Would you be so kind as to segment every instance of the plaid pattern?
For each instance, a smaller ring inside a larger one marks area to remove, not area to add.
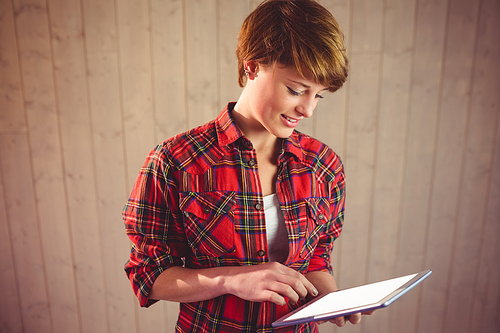
[[[133,243],[130,259],[124,267],[141,306],[148,307],[157,301],[148,298],[153,283],[162,271],[176,265],[192,268],[202,268],[233,265],[257,265],[268,261],[263,201],[257,167],[256,152],[232,120],[230,114],[234,104],[229,104],[214,121],[169,139],[158,146],[150,153],[141,169],[123,214],[127,234]],[[332,272],[330,258],[334,240],[339,236],[343,222],[344,202],[344,175],[342,165],[337,155],[324,144],[304,134],[296,132],[284,140],[278,160],[277,192],[289,236],[289,256],[285,264],[302,273],[320,270]],[[260,303],[245,301],[232,295],[224,295],[211,300],[180,305],[180,313],[177,328],[177,332],[271,332],[271,322],[301,305],[279,307],[271,303]],[[314,323],[278,330],[285,332],[317,332],[317,327]]]

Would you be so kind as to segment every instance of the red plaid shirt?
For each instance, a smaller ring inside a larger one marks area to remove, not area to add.
[[[157,301],[148,298],[152,285],[161,272],[173,266],[197,268],[238,265],[257,265],[268,261],[263,199],[257,168],[256,151],[232,120],[230,114],[234,104],[229,104],[216,120],[165,141],[150,153],[141,169],[123,214],[127,233],[134,245],[125,269],[141,305],[147,307]],[[334,240],[339,236],[343,222],[344,202],[344,171],[338,156],[324,144],[304,134],[294,132],[289,138],[284,139],[278,159],[277,193],[289,236],[289,256],[284,264],[304,274],[319,270],[332,272],[330,258]],[[272,322],[300,305],[288,305],[281,307],[269,302],[262,303],[246,301],[231,295],[224,295],[214,299],[193,303],[181,303],[177,332],[270,332]],[[305,324],[278,330],[289,332],[317,332],[317,324]]]

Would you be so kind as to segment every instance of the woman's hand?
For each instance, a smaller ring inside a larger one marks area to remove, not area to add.
[[[293,303],[297,303],[300,299],[304,299],[308,295],[317,296],[318,292],[311,282],[298,272],[277,262],[271,262],[259,265],[235,267],[226,273],[224,284],[227,292],[245,300],[258,302],[269,301],[281,306],[286,305],[286,297]]]
[[[325,294],[331,292],[337,291],[338,288],[334,279],[328,272],[320,271],[306,273],[306,277],[317,287],[321,294]],[[358,324],[361,320],[361,315],[370,315],[374,313],[374,310],[361,313],[352,314],[348,316],[338,317],[331,320],[329,322],[335,324],[340,327],[343,327],[347,322],[351,322],[353,324]],[[316,323],[319,325],[324,323],[328,321],[320,321]]]
[[[337,325],[339,327],[343,327],[348,321],[352,323],[353,324],[358,324],[361,320],[361,316],[364,315],[370,315],[372,314],[376,311],[374,310],[366,312],[353,314],[352,314],[348,316],[338,317],[333,319],[328,322],[330,322]],[[322,321],[317,323],[320,324],[327,322],[325,321]]]

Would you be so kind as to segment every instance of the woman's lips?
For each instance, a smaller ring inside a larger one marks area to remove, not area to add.
[[[298,119],[292,118],[287,116],[283,114],[282,113],[281,118],[287,127],[294,127],[298,125],[299,121]]]

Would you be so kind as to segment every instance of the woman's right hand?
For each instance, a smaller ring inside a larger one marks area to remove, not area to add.
[[[287,297],[291,303],[296,303],[301,299],[305,299],[308,294],[314,297],[318,295],[318,292],[312,283],[304,276],[298,272],[277,262],[271,262],[264,264],[249,266],[230,267],[223,278],[224,280],[224,287],[227,292],[245,300],[258,302],[269,301],[281,306],[286,304]]]

